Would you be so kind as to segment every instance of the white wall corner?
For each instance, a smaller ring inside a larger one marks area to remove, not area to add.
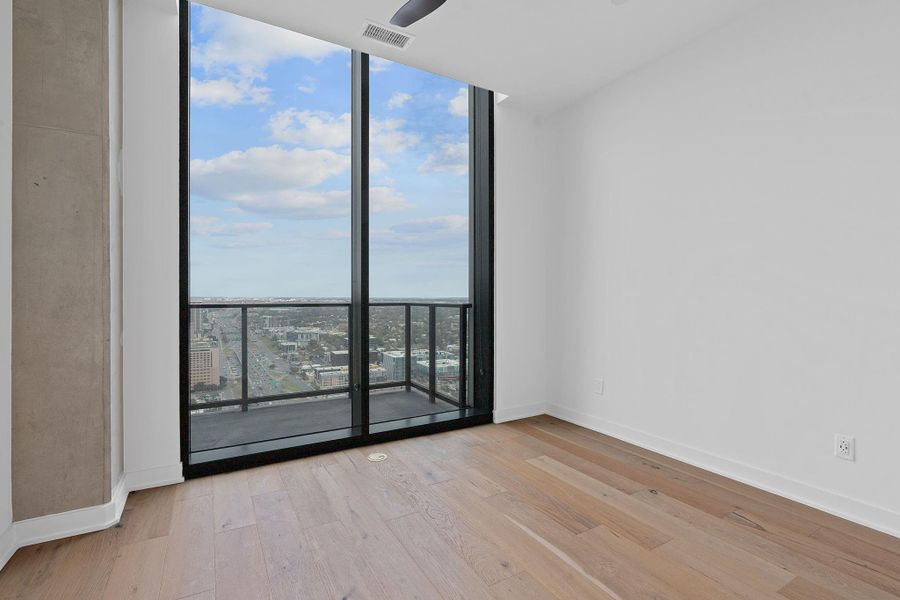
[[[116,525],[121,518],[130,492],[149,488],[175,484],[183,482],[181,462],[178,464],[124,474],[119,480],[112,492],[111,500],[105,504],[14,522],[0,535],[0,570],[18,549],[30,545],[102,530]]]
[[[19,521],[13,523],[15,544],[16,548],[105,529],[118,523],[124,509],[128,494],[124,478],[121,478],[113,491],[111,500],[105,504]]]
[[[4,569],[3,568],[18,548],[15,536],[15,528],[14,524],[10,524],[0,535],[0,570]]]
[[[128,491],[134,491],[176,484],[184,481],[182,463],[178,462],[176,464],[125,473],[125,479]]]
[[[900,538],[900,512],[848,497],[756,467],[706,452],[702,450],[640,431],[556,404],[548,404],[547,414],[566,421],[728,478],[896,537]]]
[[[526,418],[541,415],[547,413],[547,404],[542,402],[520,406],[515,406],[508,409],[501,408],[494,410],[494,423],[502,423]]]

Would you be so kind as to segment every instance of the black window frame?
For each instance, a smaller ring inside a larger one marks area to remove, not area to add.
[[[350,388],[353,424],[347,437],[316,441],[316,434],[300,435],[293,439],[306,442],[296,445],[266,449],[265,441],[234,448],[218,457],[192,463],[190,443],[190,376],[189,372],[191,303],[190,290],[190,65],[190,0],[179,0],[180,63],[179,68],[180,101],[179,144],[179,228],[180,246],[179,265],[180,451],[184,478],[198,477],[351,448],[489,423],[493,420],[494,394],[494,107],[493,92],[469,85],[469,246],[469,300],[472,305],[470,320],[472,363],[468,376],[472,378],[471,407],[452,412],[377,424],[369,424],[368,405],[369,384],[368,379],[369,266],[368,187],[369,117],[369,55],[352,49],[352,137],[351,262],[350,341],[351,345]],[[247,454],[251,446],[258,449]]]

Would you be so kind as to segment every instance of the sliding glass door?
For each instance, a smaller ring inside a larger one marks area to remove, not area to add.
[[[182,458],[189,476],[402,436],[489,421],[492,407],[491,94],[450,79],[380,59],[233,14],[182,1],[181,212],[181,322]]]

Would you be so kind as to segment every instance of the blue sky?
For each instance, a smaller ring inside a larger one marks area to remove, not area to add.
[[[322,41],[206,7],[192,5],[191,140],[191,295],[197,297],[350,297],[350,51]],[[468,296],[468,232],[467,111],[466,86],[457,81],[371,57],[370,287],[372,298],[447,298]]]

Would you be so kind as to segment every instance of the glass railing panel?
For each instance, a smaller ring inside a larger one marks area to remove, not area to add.
[[[370,386],[369,403],[369,423],[378,423],[409,416],[408,411],[404,411],[404,401],[409,393],[406,384],[406,306],[370,306],[369,344],[370,350],[369,382]]]
[[[248,394],[250,398],[296,394],[307,394],[319,391],[346,390],[349,384],[349,363],[348,308],[344,306],[329,307],[252,307],[248,309]]]
[[[411,306],[411,328],[410,373],[412,382],[427,389],[430,375],[429,362],[429,310],[427,306]]]
[[[369,336],[370,356],[369,384],[377,386],[393,381],[405,386],[406,374],[406,307],[401,305],[398,306],[370,306],[370,326]]]
[[[460,396],[460,309],[456,307],[436,307],[435,312],[436,323],[435,330],[436,339],[435,348],[436,352],[435,361],[435,377],[436,391],[438,396],[458,403]]]
[[[222,374],[216,402],[204,399],[209,390],[202,386],[192,385],[192,402],[191,421],[191,451],[201,451],[224,448],[311,434],[352,428],[352,409],[348,389],[349,365],[348,326],[348,305],[341,304],[333,306],[250,306],[221,309],[193,308],[197,341],[192,343],[195,377],[201,377],[201,366],[214,365],[214,360],[202,354],[218,349]],[[242,397],[242,379],[247,376],[247,395]],[[244,352],[247,356],[247,368],[243,370],[240,358]],[[244,326],[247,333],[246,345],[240,334]]]
[[[200,308],[190,310],[190,331],[189,372],[190,400],[191,408],[205,411],[226,409],[220,403],[241,399],[242,392],[241,335],[241,308]]]

